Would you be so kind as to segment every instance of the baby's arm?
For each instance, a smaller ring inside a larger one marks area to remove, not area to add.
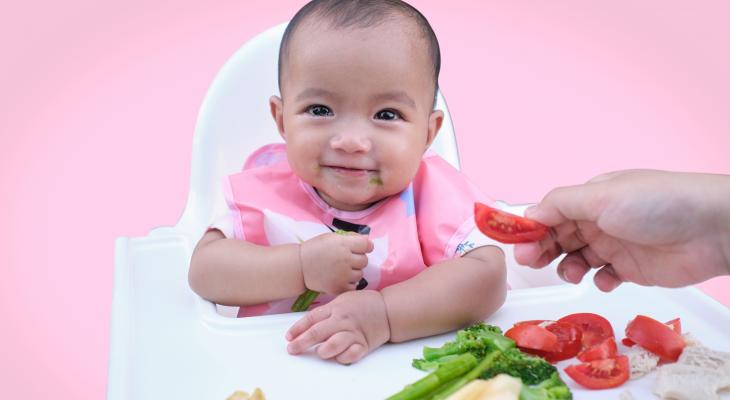
[[[228,305],[250,305],[297,296],[308,289],[329,294],[337,294],[354,289],[363,275],[362,269],[368,264],[366,253],[373,250],[373,243],[365,235],[340,235],[333,233],[326,233],[300,243],[271,246],[261,246],[240,240],[228,239],[218,230],[213,229],[207,232],[199,242],[193,253],[189,274],[189,282],[192,289],[202,297],[219,304]]]
[[[387,341],[398,342],[453,330],[484,319],[495,311],[503,304],[506,294],[506,275],[504,255],[498,248],[488,246],[475,249],[462,257],[436,264],[410,279],[378,291],[366,290],[344,293],[332,301],[309,312],[292,326],[286,334],[286,339],[291,342],[287,349],[292,354],[300,354],[319,344],[316,351],[322,359],[332,358],[344,364],[355,362]]]
[[[217,228],[208,231],[198,243],[193,253],[189,273],[189,284],[194,291],[202,297],[218,304],[235,306],[257,304],[298,295],[306,289],[299,260],[299,244],[291,244],[267,247],[233,239],[227,239]]]
[[[501,250],[493,246],[485,246],[473,250],[461,257],[448,260],[434,265],[410,279],[381,290],[385,302],[390,328],[390,342],[399,342],[441,333],[459,328],[474,322],[483,320],[497,310],[504,302],[506,295],[506,276],[505,257]]]

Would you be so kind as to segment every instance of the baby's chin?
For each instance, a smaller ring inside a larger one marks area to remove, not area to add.
[[[320,197],[330,206],[343,211],[359,211],[367,209],[376,203],[390,196],[389,195],[383,194],[378,194],[374,193],[369,196],[363,196],[363,192],[355,193],[350,193],[350,190],[342,192],[336,192],[330,194],[317,190]]]

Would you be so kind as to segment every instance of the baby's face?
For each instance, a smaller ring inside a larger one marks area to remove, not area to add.
[[[434,85],[431,66],[425,41],[415,35],[415,28],[408,29],[408,24],[387,23],[380,26],[364,29],[350,28],[334,29],[306,24],[300,26],[291,41],[282,78],[283,100],[272,96],[271,107],[279,129],[286,142],[289,163],[299,177],[314,187],[329,205],[342,210],[361,210],[379,200],[404,190],[416,174],[422,155],[433,139],[443,119],[442,111],[432,111]]]

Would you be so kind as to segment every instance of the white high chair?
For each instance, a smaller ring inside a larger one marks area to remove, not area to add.
[[[287,314],[237,319],[221,315],[213,304],[198,297],[188,286],[187,273],[192,249],[211,221],[225,206],[220,186],[224,176],[239,171],[248,153],[264,144],[280,140],[268,108],[268,97],[277,92],[277,60],[279,43],[286,24],[281,24],[253,38],[232,56],[217,75],[207,94],[200,111],[194,139],[189,197],[183,214],[176,226],[155,228],[145,237],[116,239],[116,247],[108,393],[109,400],[144,399],[224,399],[235,390],[251,391],[260,386],[270,399],[309,398],[335,399],[345,395],[353,399],[383,398],[422,376],[420,372],[409,367],[410,359],[419,356],[422,345],[439,345],[448,339],[445,335],[394,345],[386,345],[350,368],[323,361],[311,355],[293,357],[286,354],[284,332],[301,314]],[[566,313],[571,309],[563,303],[591,295],[586,286],[560,285],[553,267],[538,271],[514,265],[512,254],[507,254],[509,280],[513,288],[503,309],[488,320],[507,329],[515,320],[555,318],[556,304]],[[437,106],[445,112],[444,125],[431,148],[459,169],[459,160],[452,123],[443,97],[439,92]],[[525,207],[499,204],[508,211],[520,213]],[[516,310],[522,314],[517,319],[510,313]]]

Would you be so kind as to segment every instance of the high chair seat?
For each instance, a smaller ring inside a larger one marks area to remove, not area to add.
[[[255,37],[238,50],[222,68],[209,89],[200,111],[194,138],[189,196],[181,218],[175,226],[155,228],[145,237],[119,237],[116,242],[108,392],[108,399],[224,399],[236,390],[252,391],[257,386],[262,388],[269,399],[313,398],[334,399],[346,396],[351,399],[383,398],[423,375],[410,367],[410,360],[418,356],[423,345],[438,346],[449,338],[448,334],[395,345],[387,345],[353,366],[345,367],[319,360],[311,354],[297,357],[288,356],[283,332],[303,314],[296,313],[237,319],[221,315],[213,304],[197,296],[188,286],[187,271],[194,246],[214,217],[225,210],[221,185],[223,177],[239,170],[249,153],[264,144],[280,140],[268,108],[268,97],[277,92],[276,78],[278,46],[286,24],[281,24]],[[555,273],[555,264],[540,271],[517,266],[508,248],[508,279],[512,287],[505,306],[487,321],[508,328],[514,321],[532,319],[555,319],[568,312],[591,311],[614,317],[613,321],[624,321],[631,316],[619,313],[620,304],[626,302],[634,308],[667,320],[680,315],[689,329],[704,329],[705,337],[721,339],[730,328],[727,310],[711,304],[693,289],[670,292],[625,286],[610,295],[599,294],[587,283],[576,286],[562,284]],[[459,169],[459,160],[452,123],[443,96],[439,92],[437,106],[445,112],[444,125],[431,148]],[[642,300],[659,298],[676,305],[669,311]],[[512,206],[500,202],[500,207],[520,214],[526,206]],[[714,324],[706,323],[705,316],[725,316]]]

